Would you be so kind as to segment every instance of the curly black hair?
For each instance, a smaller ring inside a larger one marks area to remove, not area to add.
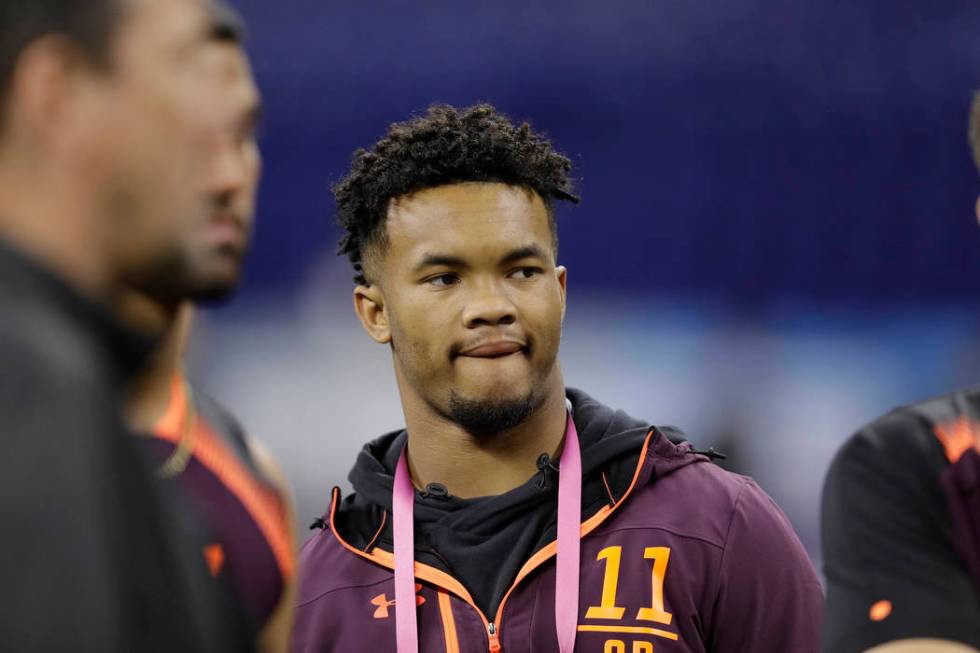
[[[557,199],[578,203],[569,174],[571,161],[555,150],[547,138],[532,131],[528,123],[516,125],[489,104],[483,103],[463,109],[443,104],[430,106],[425,115],[392,125],[371,150],[359,149],[354,154],[350,173],[332,188],[338,207],[338,223],[347,231],[340,241],[338,254],[346,254],[355,268],[355,283],[369,285],[364,266],[364,250],[386,244],[385,224],[390,200],[428,188],[463,182],[497,182],[526,188],[538,194],[547,207],[553,236],[557,245],[552,201]]]

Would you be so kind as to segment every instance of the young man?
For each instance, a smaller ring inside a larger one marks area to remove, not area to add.
[[[870,651],[877,653],[954,653],[980,650],[980,416],[980,391],[974,388],[892,411],[858,432],[839,451],[829,470],[823,494],[822,534],[827,585],[827,613],[822,650],[835,653]],[[974,100],[970,121],[970,136],[975,162],[980,169],[980,96]],[[975,210],[980,220],[980,199]]]
[[[210,210],[187,225],[180,241],[186,284],[176,288],[177,293],[144,292],[137,288],[123,297],[116,309],[129,322],[144,323],[168,334],[138,378],[131,384],[127,415],[131,430],[146,437],[140,440],[159,476],[169,480],[205,530],[204,554],[214,575],[224,582],[255,632],[260,652],[286,652],[291,623],[293,578],[295,565],[292,518],[287,487],[279,467],[260,442],[248,437],[234,418],[213,400],[191,388],[181,366],[192,317],[191,301],[218,299],[230,293],[238,283],[251,232],[261,160],[254,134],[261,104],[238,30],[228,30],[208,53],[207,65],[212,66],[224,102],[232,109],[229,127],[212,150],[210,163],[197,182]],[[226,11],[225,25],[238,25],[238,19]]]
[[[390,347],[407,427],[367,444],[349,477],[356,492],[342,501],[337,490],[319,531],[303,547],[293,646],[299,652],[360,650],[483,651],[728,652],[816,651],[822,592],[804,551],[784,515],[750,479],[723,472],[687,443],[674,444],[664,432],[565,385],[557,358],[566,301],[567,273],[557,262],[554,200],[575,200],[569,179],[570,162],[527,125],[515,126],[487,104],[459,110],[443,105],[412,121],[394,125],[370,151],[358,151],[350,175],[335,188],[341,223],[348,232],[341,246],[356,268],[355,310],[369,336]]]
[[[0,651],[247,651],[221,595],[209,579],[197,546],[189,546],[180,514],[163,499],[121,423],[122,387],[148,354],[148,341],[111,320],[106,309],[120,293],[138,281],[163,288],[181,272],[173,256],[173,225],[202,215],[205,208],[194,185],[224,128],[211,73],[206,68],[206,53],[219,26],[207,3],[196,0],[38,0],[4,1],[0,10],[0,301],[4,312],[0,324],[0,410],[4,447],[0,473],[0,512],[6,525],[0,544],[0,578],[4,578],[0,614]]]

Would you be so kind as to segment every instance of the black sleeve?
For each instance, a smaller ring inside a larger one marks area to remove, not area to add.
[[[824,487],[821,524],[827,593],[822,651],[838,653],[861,652],[882,643],[916,637],[946,639],[980,647],[980,606],[976,589],[952,546],[949,521],[938,476],[947,462],[927,420],[906,410],[888,415],[849,439],[833,461]]]
[[[208,586],[201,555],[183,544],[190,541],[168,509],[119,419],[120,401],[98,374],[89,374],[73,365],[61,366],[42,355],[0,347],[0,431],[4,448],[0,460],[0,514],[4,524],[0,541],[0,613],[0,651],[73,651],[126,652],[247,650],[247,646],[225,646],[234,636],[224,632],[234,628],[216,608],[215,590]]]
[[[0,511],[4,524],[0,547],[0,576],[3,580],[3,614],[0,641],[1,650],[122,650],[115,616],[123,612],[120,597],[121,579],[113,573],[111,520],[111,498],[106,494],[112,483],[105,466],[109,459],[105,443],[112,427],[105,405],[88,379],[63,378],[37,357],[21,355],[6,348],[3,353],[5,370],[0,374],[0,403],[4,448],[0,461]]]

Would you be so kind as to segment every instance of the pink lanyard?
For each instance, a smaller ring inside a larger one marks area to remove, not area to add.
[[[560,653],[572,653],[575,643],[578,611],[581,495],[581,464],[577,430],[569,414],[559,469],[555,616],[557,636]],[[407,463],[407,442],[396,467],[393,492],[393,516],[395,575],[395,612],[397,653],[418,653],[414,566],[414,533],[413,522],[414,492]],[[411,606],[410,610],[399,610],[398,606]]]

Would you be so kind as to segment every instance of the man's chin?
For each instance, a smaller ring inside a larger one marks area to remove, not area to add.
[[[212,275],[205,278],[197,278],[190,286],[187,293],[187,298],[196,302],[218,302],[229,299],[234,293],[238,286],[239,276],[237,272],[233,274]]]
[[[236,253],[229,251],[216,252],[206,260],[201,260],[195,265],[190,265],[188,269],[189,275],[186,291],[187,298],[197,302],[217,302],[230,298],[238,287],[242,272],[242,259]]]
[[[216,284],[199,288],[190,294],[187,298],[197,303],[207,303],[227,301],[234,295],[237,288],[237,283],[231,284]]]
[[[452,392],[446,412],[446,416],[465,430],[477,436],[490,435],[513,428],[525,421],[532,415],[536,407],[533,393],[515,393],[511,388],[509,391],[495,392],[488,390],[476,393],[468,393]]]

